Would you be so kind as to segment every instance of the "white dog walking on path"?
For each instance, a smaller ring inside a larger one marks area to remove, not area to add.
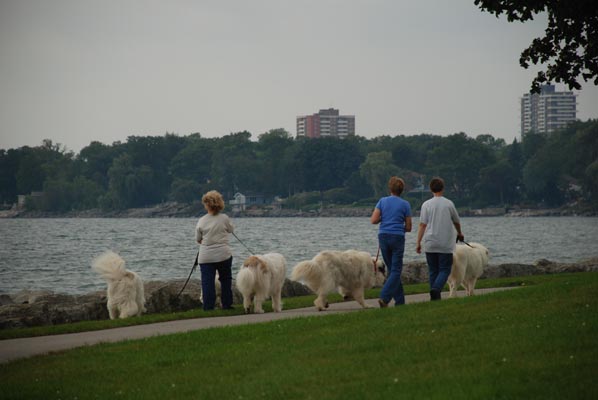
[[[107,306],[110,319],[125,318],[137,315],[141,315],[146,310],[144,306],[145,300],[143,283],[140,277],[134,272],[125,269],[125,261],[117,254],[111,251],[107,251],[95,259],[92,263],[93,270],[100,274],[108,282],[107,295]]]
[[[275,312],[281,312],[282,308],[281,296],[286,274],[286,260],[280,253],[269,253],[262,255],[253,255],[246,259],[236,278],[236,286],[243,296],[243,306],[246,313],[251,312],[252,297],[254,300],[254,313],[264,313],[262,303],[267,297],[271,296],[272,300],[272,307]]]
[[[378,259],[378,265],[374,265],[374,261],[369,253],[355,250],[345,251],[322,251],[311,260],[299,262],[293,269],[291,279],[296,281],[303,280],[308,287],[318,295],[313,303],[320,312],[328,307],[327,294],[337,290],[346,295],[350,295],[364,308],[368,307],[364,300],[364,289],[384,284],[385,276],[383,262]]]
[[[465,289],[467,297],[473,295],[475,286],[478,279],[482,274],[484,270],[488,265],[489,255],[488,249],[479,243],[471,243],[467,244],[458,244],[453,255],[453,262],[451,272],[447,280],[450,290],[449,297],[455,297],[457,289],[461,285]]]

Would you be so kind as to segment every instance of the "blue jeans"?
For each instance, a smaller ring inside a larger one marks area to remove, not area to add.
[[[401,276],[403,265],[403,259],[405,243],[405,235],[381,233],[378,235],[380,250],[381,254],[389,272],[389,274],[380,294],[380,298],[386,303],[390,302],[391,298],[395,300],[395,306],[405,304],[405,300],[403,286],[401,280]]]
[[[203,294],[203,310],[213,310],[215,307],[216,294],[215,285],[215,277],[216,271],[218,271],[220,284],[221,284],[221,300],[223,309],[231,308],[233,300],[232,289],[232,256],[228,259],[220,262],[200,264],[202,290]]]
[[[442,291],[451,272],[453,259],[453,253],[430,253],[426,252],[426,258],[429,269],[429,275],[430,289],[433,290]]]

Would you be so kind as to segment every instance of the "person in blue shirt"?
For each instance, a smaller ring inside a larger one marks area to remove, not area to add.
[[[400,177],[392,176],[387,184],[391,195],[380,198],[371,216],[371,224],[379,224],[379,232],[378,236],[380,252],[390,273],[380,293],[379,303],[380,307],[387,307],[392,298],[395,302],[395,306],[405,304],[404,292],[401,277],[405,244],[405,233],[411,231],[412,225],[410,204],[400,196],[405,187],[405,182]]]

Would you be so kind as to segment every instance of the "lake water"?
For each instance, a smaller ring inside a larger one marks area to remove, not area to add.
[[[197,250],[194,238],[195,218],[166,219],[0,219],[0,293],[9,293],[24,289],[43,289],[72,294],[104,289],[106,285],[90,268],[92,259],[106,250],[117,251],[126,261],[127,268],[138,272],[145,281],[186,279],[192,266]],[[585,217],[509,218],[461,218],[466,241],[484,243],[491,252],[490,264],[515,263],[531,263],[540,258],[564,262],[572,262],[598,256],[598,218]],[[287,258],[287,273],[299,261],[311,258],[321,250],[330,249],[343,250],[353,248],[367,251],[375,255],[377,248],[377,226],[370,225],[369,218],[241,218],[233,220],[237,235],[247,247],[257,254],[276,251],[281,253]],[[424,261],[424,256],[415,252],[417,218],[414,218],[414,232],[407,234],[405,261]],[[235,272],[250,253],[232,236],[231,245],[233,252],[233,268]],[[200,277],[197,271],[193,278]]]

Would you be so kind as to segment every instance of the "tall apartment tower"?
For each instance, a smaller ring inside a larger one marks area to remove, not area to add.
[[[545,85],[541,87],[541,94],[524,94],[521,100],[521,136],[531,131],[548,135],[554,131],[563,128],[576,120],[576,96],[573,92],[567,91],[559,92],[555,90],[555,85]]]
[[[322,109],[316,114],[305,116],[297,116],[297,137],[303,136],[308,138],[333,137],[344,138],[355,135],[355,115],[339,115],[339,110],[332,108],[327,109]]]

